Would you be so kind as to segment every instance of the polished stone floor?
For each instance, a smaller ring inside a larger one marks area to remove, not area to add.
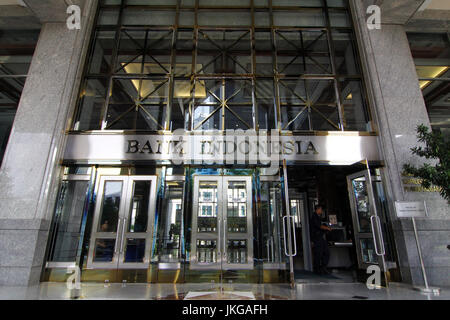
[[[224,300],[242,299],[243,294],[258,300],[314,300],[318,299],[343,300],[450,300],[450,288],[441,288],[441,295],[428,295],[415,291],[407,284],[392,283],[389,289],[377,289],[369,290],[363,283],[298,283],[295,289],[291,290],[288,284],[224,284],[222,288],[212,284],[113,284],[83,283],[79,292],[67,289],[66,283],[44,283],[34,287],[0,287],[0,300],[7,300],[27,299],[38,300],[84,299],[91,300],[109,299],[132,300],[150,299],[155,300],[182,300],[187,298],[204,294],[202,299],[207,300],[225,299]]]

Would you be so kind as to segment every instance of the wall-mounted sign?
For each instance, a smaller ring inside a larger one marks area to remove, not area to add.
[[[397,216],[399,218],[424,217],[428,216],[427,215],[426,205],[424,201],[397,201],[396,200],[395,205]]]
[[[258,134],[241,131],[233,131],[226,134],[175,134],[163,135],[91,134],[69,134],[64,160],[94,163],[98,162],[137,161],[170,161],[176,164],[244,164],[278,165],[284,158],[288,161],[326,162],[338,165],[352,164],[363,159],[374,161],[380,160],[376,136],[342,135],[333,134],[320,136],[280,136],[275,133],[269,135],[262,133]]]

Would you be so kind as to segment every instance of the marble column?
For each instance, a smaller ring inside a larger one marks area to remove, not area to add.
[[[61,172],[60,161],[65,143],[65,131],[72,115],[78,92],[79,85],[96,9],[97,1],[88,0],[82,8],[81,30],[68,30],[65,19],[69,16],[65,13],[68,4],[60,6],[49,6],[47,1],[31,2],[33,12],[39,12],[39,7],[48,17],[63,16],[59,21],[49,21],[37,14],[42,23],[42,29],[19,105],[0,173],[0,285],[38,285],[44,262],[50,224],[53,214],[58,184]],[[64,10],[53,15],[48,10]],[[51,3],[56,4],[56,0]]]
[[[409,11],[381,10],[382,25],[380,30],[368,30],[366,22],[366,8],[369,1],[351,0],[357,31],[357,35],[373,108],[373,112],[380,136],[379,143],[385,162],[384,172],[389,195],[391,216],[400,263],[400,268],[403,280],[417,284],[423,284],[417,250],[410,221],[398,220],[395,215],[394,201],[425,201],[429,210],[429,217],[425,219],[418,219],[417,223],[428,277],[432,285],[450,285],[450,255],[447,247],[450,243],[450,220],[448,203],[436,192],[407,192],[403,184],[402,168],[404,163],[421,164],[423,160],[412,155],[410,149],[417,145],[416,128],[420,123],[430,127],[429,120],[417,76],[404,25],[410,15]],[[401,0],[405,2],[420,4],[410,0]]]

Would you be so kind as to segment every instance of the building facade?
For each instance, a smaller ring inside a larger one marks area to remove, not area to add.
[[[312,272],[313,264],[309,220],[316,204],[322,205],[333,230],[327,237],[331,254],[329,266],[351,276],[354,281],[364,281],[368,265],[378,265],[387,280],[419,284],[423,282],[411,221],[396,216],[395,201],[426,201],[429,217],[417,220],[430,285],[449,286],[450,252],[450,227],[449,206],[435,189],[423,190],[414,178],[402,174],[404,163],[422,163],[409,150],[417,144],[416,127],[421,123],[448,134],[449,123],[450,45],[448,29],[450,9],[445,1],[412,1],[303,0],[293,1],[258,0],[232,1],[172,0],[133,0],[71,1],[75,8],[67,13],[67,1],[23,1],[22,5],[6,0],[0,15],[0,114],[3,144],[0,178],[0,285],[32,285],[48,281],[65,281],[77,269],[82,282],[142,282],[147,283],[220,282],[261,283],[294,281]],[[381,25],[367,23],[374,11],[367,11],[371,4],[381,9]],[[77,8],[81,9],[79,29],[72,27]]]

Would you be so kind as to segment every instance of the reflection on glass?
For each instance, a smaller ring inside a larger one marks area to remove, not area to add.
[[[150,193],[151,181],[134,181],[133,194],[129,213],[128,226],[128,232],[147,232],[148,214],[149,199]]]
[[[102,206],[98,228],[98,232],[117,232],[117,227],[119,211],[122,193],[122,181],[105,181],[103,198],[102,202]]]
[[[282,205],[281,186],[279,182],[261,182],[261,205],[262,215],[263,249],[263,260],[267,263],[275,263],[282,262],[286,256],[282,252],[282,246],[284,234],[281,229],[282,221],[281,223]]]
[[[247,232],[247,190],[245,181],[231,181],[228,183],[227,196],[227,228],[228,232],[238,233],[243,233]]]
[[[197,240],[197,259],[198,263],[216,263],[217,261],[217,244],[216,240]]]
[[[217,216],[218,212],[217,191],[218,186],[216,181],[201,181],[199,184],[199,188],[197,221],[198,225],[198,232],[217,232]]]
[[[352,180],[353,191],[355,196],[356,203],[356,209],[358,216],[358,220],[359,232],[364,233],[371,233],[370,211],[370,207],[367,189],[365,177],[363,177]]]
[[[126,249],[125,253],[124,262],[128,263],[133,262],[143,262],[143,261],[145,254],[145,239],[127,239],[126,242]]]
[[[55,228],[56,236],[54,242],[50,261],[61,262],[71,262],[75,261],[76,257],[80,232],[80,227],[86,196],[88,185],[88,181],[63,181],[59,196],[58,204],[56,210],[56,217]]]
[[[301,227],[301,217],[303,213],[304,207],[304,200],[302,199],[291,199],[290,201],[291,213],[290,213],[294,218],[295,226],[298,227],[296,228]]]
[[[97,239],[95,243],[95,248],[93,261],[96,262],[111,262],[113,259],[115,244],[115,239]]]
[[[360,240],[361,248],[362,259],[364,263],[377,263],[377,257],[374,246],[374,243],[372,239],[362,239]]]
[[[158,219],[157,240],[157,250],[155,254],[160,262],[178,262],[180,257],[180,244],[183,221],[182,207],[183,195],[183,182],[171,181],[167,181],[164,196],[160,218]]]
[[[247,263],[248,258],[247,255],[248,250],[247,249],[247,241],[245,240],[228,240],[227,243],[227,263],[238,264],[242,264]]]

